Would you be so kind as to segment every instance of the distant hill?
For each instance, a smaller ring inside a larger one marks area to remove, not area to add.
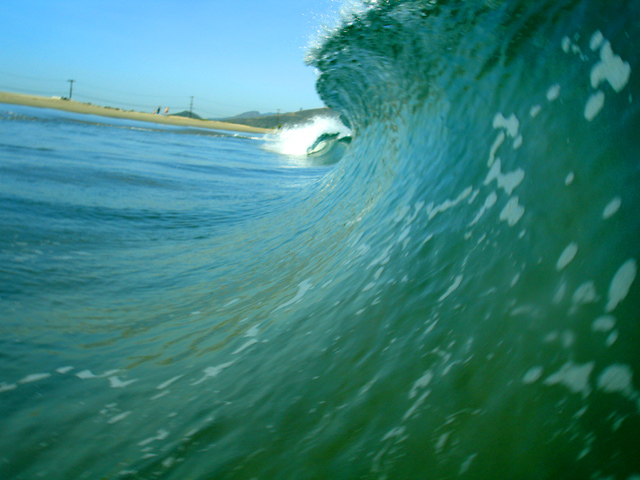
[[[275,113],[261,113],[258,111],[249,111],[229,118],[238,119],[251,118],[268,116],[275,115],[277,114]],[[226,119],[220,119],[220,121],[226,121]]]
[[[194,113],[190,113],[190,112],[185,110],[186,111],[184,111],[177,113],[169,115],[171,116],[177,116],[191,118],[202,120],[202,117],[201,117]]]
[[[321,108],[317,109],[303,110],[295,112],[276,114],[261,114],[258,112],[247,112],[238,116],[216,119],[225,122],[250,126],[254,127],[274,129],[280,126],[285,127],[298,125],[306,123],[312,118],[318,116],[332,116],[339,117],[338,113],[328,108]]]

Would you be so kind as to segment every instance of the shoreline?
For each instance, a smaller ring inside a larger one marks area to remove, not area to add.
[[[8,92],[0,92],[0,103],[29,106],[40,108],[48,108],[82,114],[89,114],[113,118],[117,118],[162,124],[228,131],[250,133],[268,133],[273,130],[268,129],[216,121],[195,119],[185,117],[157,115],[141,112],[127,111],[68,100]]]

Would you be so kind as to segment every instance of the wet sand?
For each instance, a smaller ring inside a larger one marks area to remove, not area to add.
[[[100,116],[133,120],[180,126],[194,127],[238,132],[259,133],[266,133],[271,130],[216,121],[193,119],[184,117],[157,115],[149,113],[122,110],[57,98],[53,98],[5,92],[0,92],[0,103],[23,105],[44,108],[50,108],[84,114],[91,114]]]

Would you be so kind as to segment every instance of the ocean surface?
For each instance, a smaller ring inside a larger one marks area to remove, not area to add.
[[[0,477],[4,480],[63,479],[537,479],[640,480],[640,285],[637,274],[640,251],[640,1],[366,1],[357,4],[308,51],[307,62],[318,70],[318,91],[326,104],[341,113],[344,126],[326,118],[267,137],[170,127],[0,104]]]

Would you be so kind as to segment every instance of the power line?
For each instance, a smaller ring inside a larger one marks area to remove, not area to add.
[[[83,90],[87,88],[100,92],[110,92],[122,97],[131,97],[147,99],[154,104],[160,103],[169,106],[172,110],[187,111],[186,107],[174,106],[179,103],[175,100],[190,98],[190,102],[188,108],[190,116],[193,115],[193,102],[194,96],[173,95],[138,93],[105,87],[102,87],[76,80],[69,80],[69,98],[72,98],[74,83],[76,87],[76,98],[84,99],[109,105],[123,106],[151,110],[156,110],[151,103],[137,103],[103,98],[84,94]],[[39,88],[33,89],[23,83],[19,86],[0,86],[4,90],[21,92],[29,94],[52,95],[60,94],[62,85],[65,81],[61,79],[48,78],[17,74],[0,70],[0,76],[10,77],[30,80],[40,83],[57,84],[61,85],[43,89]],[[198,111],[202,113],[202,117],[213,118],[222,118],[226,116],[219,113],[219,109],[234,109],[238,110],[251,107],[243,107],[236,104],[225,103],[198,96]],[[176,102],[173,106],[167,104]]]
[[[80,93],[76,93],[76,98],[95,102],[99,102],[105,104],[112,104],[123,105],[129,107],[133,107],[140,108],[149,109],[151,108],[150,104],[143,104],[133,103],[118,101],[117,102],[107,99],[90,96]]]
[[[141,97],[145,98],[154,99],[161,101],[169,99],[184,99],[185,95],[174,95],[156,94],[142,93],[110,88],[96,85],[82,81],[73,80],[74,82],[82,87],[87,87],[104,92],[110,92],[125,96]],[[0,75],[4,75],[12,77],[33,80],[40,82],[58,82],[62,84],[65,81],[59,78],[56,79],[52,78],[37,77],[10,73],[11,72],[0,71]],[[199,97],[199,100],[219,106],[233,108],[236,106]],[[140,106],[138,105],[129,103],[131,105]],[[118,102],[122,104],[126,102]],[[146,107],[149,105],[143,105]]]
[[[24,88],[16,88],[13,86],[0,85],[0,88],[6,91],[18,93],[23,93],[27,94]],[[49,96],[53,95],[53,90],[46,90],[48,91],[40,90],[36,90],[30,89],[28,94],[37,95]]]
[[[116,107],[133,110],[136,109],[142,111],[152,111],[156,110],[158,102],[148,103],[139,103],[119,101],[90,95],[86,95],[76,88],[74,99],[78,101]],[[26,94],[48,96],[59,96],[60,91],[52,90],[38,90],[27,88],[15,88],[14,86],[0,85],[0,89],[13,92]],[[193,112],[193,104],[173,102],[161,103],[173,112],[189,111],[192,116]],[[231,116],[228,114],[223,114],[211,108],[198,108],[195,113],[204,118],[225,118]],[[229,104],[229,108],[234,108],[239,111],[243,108],[241,107],[234,107]],[[201,104],[199,96],[198,104]],[[184,96],[176,98],[187,98]],[[74,84],[78,82],[74,80]]]
[[[24,75],[12,73],[4,71],[0,71],[0,74],[13,77],[27,79],[40,81],[55,82],[62,82],[62,80],[60,79],[46,78],[40,77],[36,77]]]
[[[119,90],[93,85],[85,82],[81,82],[81,85],[103,91],[115,93],[123,95],[133,96],[137,97],[156,98],[160,99],[173,98],[184,98],[184,96],[182,95],[146,94]]]

